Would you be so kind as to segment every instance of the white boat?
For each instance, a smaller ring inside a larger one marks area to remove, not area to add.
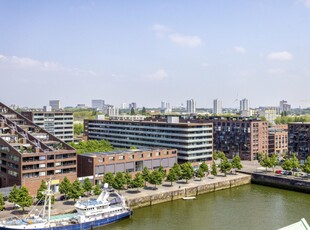
[[[306,220],[303,217],[300,221],[287,226],[280,229],[277,230],[310,230],[310,227]]]
[[[186,200],[192,200],[197,198],[193,196],[188,196],[190,197],[184,197],[181,199]]]
[[[80,201],[76,202],[75,207],[77,212],[75,213],[56,216],[51,216],[51,199],[53,195],[50,189],[50,185],[48,182],[48,188],[45,194],[45,200],[43,208],[39,214],[35,215],[30,212],[26,218],[20,219],[15,217],[0,221],[0,230],[8,230],[6,229],[14,230],[25,229],[54,230],[70,230],[91,229],[113,223],[117,221],[128,217],[132,215],[132,210],[128,207],[127,207],[125,199],[119,194],[108,190],[108,186],[106,183],[102,192],[97,199],[91,199],[84,201]],[[46,207],[48,207],[48,211],[46,216]]]

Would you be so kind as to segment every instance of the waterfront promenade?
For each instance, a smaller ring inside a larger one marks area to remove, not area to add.
[[[229,174],[225,177],[221,174],[217,176],[210,176],[204,177],[200,182],[200,179],[196,178],[189,180],[187,184],[183,181],[174,182],[172,187],[170,184],[172,183],[166,181],[161,185],[157,186],[156,190],[154,190],[154,185],[147,184],[147,187],[138,189],[140,190],[136,192],[136,189],[122,190],[118,191],[127,199],[129,206],[135,208],[154,204],[182,198],[183,197],[189,195],[196,195],[208,192],[211,192],[232,187],[235,187],[244,184],[249,184],[251,179],[250,175],[239,173],[237,174]],[[60,214],[67,213],[74,211],[74,204],[73,200],[69,200],[65,201],[56,201],[52,209],[52,215],[56,215]],[[6,210],[0,212],[0,219],[8,217],[14,215],[22,217],[21,210],[13,209],[13,204],[6,203]],[[34,207],[30,207],[25,209],[28,213]],[[38,206],[37,209],[40,210],[43,206]]]

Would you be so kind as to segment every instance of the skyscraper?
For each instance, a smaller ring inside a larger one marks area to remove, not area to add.
[[[288,104],[287,101],[283,100],[281,101],[280,102],[280,113],[285,112],[290,112],[291,108],[291,105]]]
[[[171,111],[170,103],[168,102],[167,102],[162,101],[161,104],[161,113],[171,113],[172,109]]]
[[[187,100],[187,113],[196,113],[196,101],[193,99],[189,99],[191,100]]]
[[[61,108],[60,104],[60,100],[50,100],[49,102],[49,106],[51,106],[52,110],[59,110]]]
[[[222,101],[218,99],[214,99],[213,104],[213,114],[222,114]]]
[[[248,99],[245,98],[241,100],[240,103],[240,112],[245,111],[249,111],[249,103]]]
[[[98,110],[102,111],[104,109],[105,101],[101,99],[95,99],[91,101],[91,107]]]

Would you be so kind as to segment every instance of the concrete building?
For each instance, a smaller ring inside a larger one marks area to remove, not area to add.
[[[192,113],[196,113],[196,101],[193,99],[189,99],[191,100],[187,100],[187,105],[186,109],[187,113],[194,114]]]
[[[158,169],[161,165],[167,172],[177,161],[177,149],[151,148],[147,149],[122,150],[118,150],[111,152],[106,152],[83,154],[78,154],[78,177],[87,177],[91,179],[95,184],[100,184],[102,180],[105,173],[110,172],[114,173],[121,172],[125,173],[126,172],[135,173],[143,170],[144,166],[151,170]]]
[[[66,176],[72,183],[77,177],[77,164],[76,151],[64,142],[8,107],[0,102],[0,187],[6,187],[16,185],[27,186],[31,195],[35,195],[40,185],[42,180],[51,180],[52,188],[57,193],[59,184]]]
[[[213,114],[222,114],[222,101],[218,99],[214,99],[213,102]]]
[[[166,102],[162,101],[161,104],[161,111],[159,112],[164,113],[171,113],[172,111],[171,107],[169,102]]]
[[[110,116],[118,116],[119,114],[119,109],[113,106],[108,106],[107,109],[107,115]]]
[[[288,126],[286,125],[275,125],[268,128],[268,149],[269,154],[277,154],[279,158],[280,157],[283,157],[284,154],[288,153]]]
[[[91,106],[94,110],[95,109],[99,111],[103,111],[104,110],[105,102],[104,100],[100,99],[95,99],[91,101]]]
[[[121,120],[136,121],[141,121],[146,120],[144,119],[148,116],[140,115],[116,115],[108,117],[111,119],[109,120]]]
[[[178,161],[181,163],[187,161],[194,162],[211,161],[213,149],[212,123],[202,123],[180,122],[178,117],[169,117],[165,120],[158,120],[152,119],[141,121],[127,121],[105,120],[85,120],[84,123],[85,133],[89,139],[95,139],[99,140],[103,139],[107,140],[115,147],[126,147],[135,146],[139,148],[148,147],[153,147],[174,148],[178,150]]]
[[[278,113],[278,109],[275,107],[260,107],[259,112],[259,116],[261,117],[265,117],[267,121],[271,124],[275,124],[275,119],[280,116]]]
[[[72,112],[56,112],[50,111],[52,112],[34,111],[31,111],[27,112],[22,112],[21,114],[26,117],[34,123],[39,126],[43,129],[65,142],[72,142],[74,139],[74,129],[73,120],[74,120]]]
[[[289,113],[291,110],[291,105],[288,104],[287,101],[284,100],[280,101],[279,111],[280,110],[279,112],[281,113],[284,112]]]
[[[243,111],[249,111],[249,103],[248,99],[244,98],[245,99],[240,100],[240,109],[241,113]]]
[[[49,106],[51,106],[52,110],[55,110],[56,111],[61,109],[60,100],[50,100],[49,102]]]
[[[306,160],[310,153],[310,122],[293,122],[288,124],[288,149],[290,154],[295,153],[296,153],[299,159],[302,160]]]
[[[213,116],[205,119],[205,122],[213,122],[214,151],[223,151],[231,159],[234,155],[238,155],[244,160],[254,160],[258,159],[258,153],[268,153],[268,126],[267,122],[262,121],[258,119],[252,118],[233,117],[229,117]]]

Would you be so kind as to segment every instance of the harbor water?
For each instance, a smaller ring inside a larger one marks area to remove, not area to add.
[[[210,193],[199,195],[196,200],[178,200],[147,207],[136,209],[134,211],[134,215],[130,218],[108,226],[99,228],[103,230],[107,229],[120,230],[130,229],[135,230],[156,230],[160,229],[195,230],[231,229],[242,230],[246,230],[250,229],[255,230],[275,230],[298,221],[304,217],[310,224],[310,195],[296,192],[259,185],[251,184]]]

